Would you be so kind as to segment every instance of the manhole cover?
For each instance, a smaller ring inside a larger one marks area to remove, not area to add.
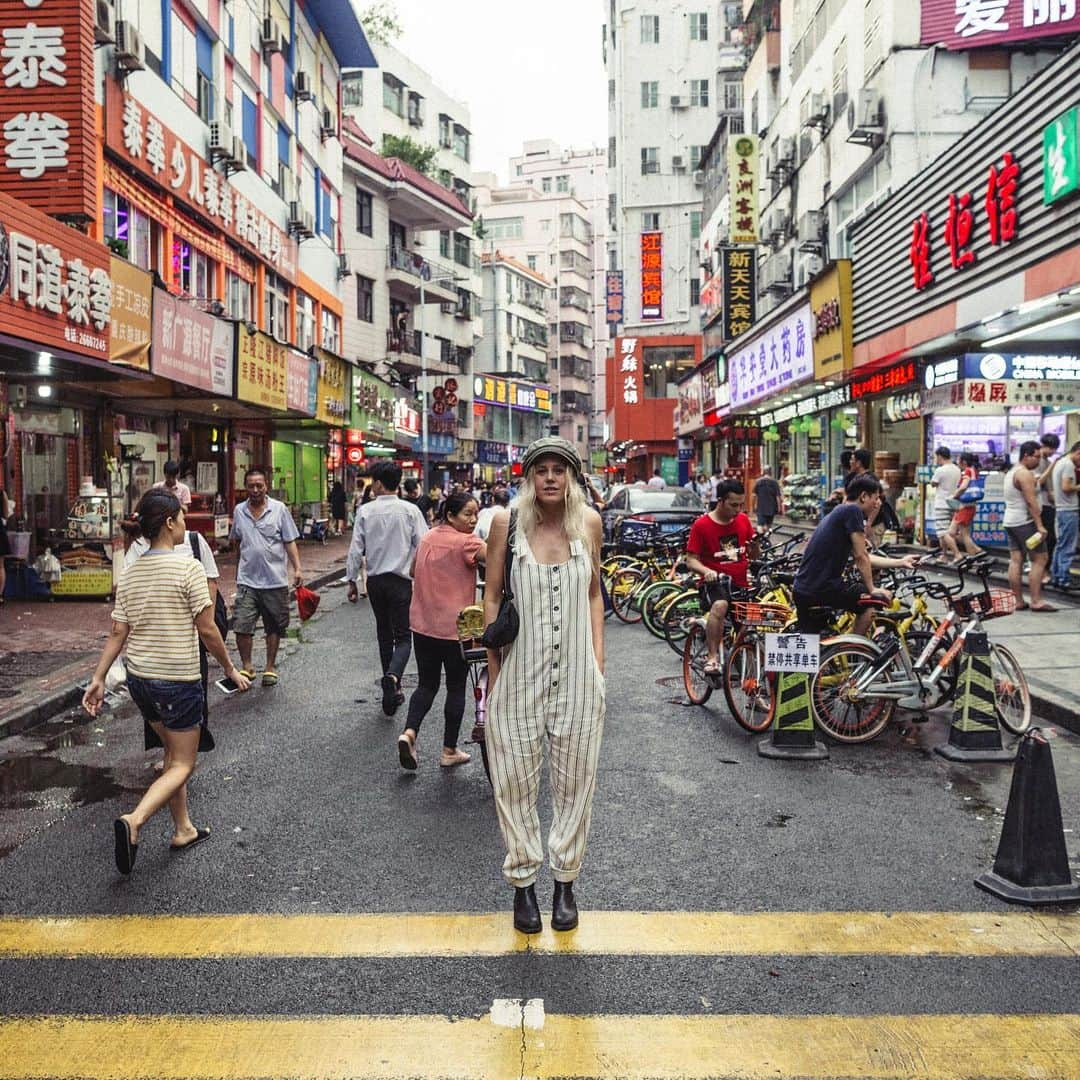
[[[671,676],[656,679],[656,685],[661,687],[670,689],[683,687],[683,676]]]

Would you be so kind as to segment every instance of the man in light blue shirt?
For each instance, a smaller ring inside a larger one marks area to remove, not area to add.
[[[246,501],[238,504],[234,512],[230,538],[239,544],[236,603],[234,609],[234,629],[241,661],[241,672],[251,679],[255,677],[251,662],[254,628],[261,617],[266,638],[266,664],[261,684],[266,687],[277,685],[276,659],[280,641],[289,624],[289,583],[287,565],[292,566],[294,586],[304,584],[297,545],[298,530],[285,504],[268,496],[267,479],[262,469],[252,468],[245,475]]]
[[[412,598],[412,569],[420,539],[427,531],[426,519],[414,502],[398,497],[397,491],[401,481],[401,467],[386,460],[374,466],[372,471],[374,499],[360,508],[355,520],[353,537],[347,558],[348,601],[355,603],[358,597],[357,581],[363,556],[367,558],[367,591],[375,620],[382,671],[382,707],[385,715],[393,715],[405,697],[400,688],[402,675],[411,655],[410,606]]]

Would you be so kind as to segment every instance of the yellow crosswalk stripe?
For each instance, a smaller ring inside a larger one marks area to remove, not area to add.
[[[1080,1079],[1080,1015],[979,1015],[840,1016],[549,1016],[539,1031],[496,1026],[488,1019],[457,1019],[438,1016],[263,1018],[161,1016],[157,1017],[40,1017],[0,1020],[0,1074],[12,1078],[141,1078],[227,1080],[243,1077],[359,1078],[616,1076],[630,1078],[738,1077],[742,1080],[776,1077],[945,1080],[965,1075],[997,1080],[1042,1077],[1064,1080]]]
[[[732,956],[763,955],[1023,956],[1080,957],[1080,919],[1028,912],[988,913],[926,912],[767,912],[763,913],[587,911],[577,931],[558,935],[546,927],[543,934],[528,938],[513,931],[509,914],[386,914],[8,917],[0,918],[0,958],[87,957],[199,958],[204,957],[316,957],[495,956],[518,952],[577,955]]]

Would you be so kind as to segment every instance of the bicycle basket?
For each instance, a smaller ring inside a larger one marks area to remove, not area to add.
[[[783,604],[764,602],[737,602],[732,605],[733,617],[736,622],[746,625],[768,630],[779,630],[788,624],[794,616],[792,609]]]
[[[982,619],[986,620],[1000,617],[1014,613],[1017,606],[1017,599],[1010,589],[992,588],[977,597]]]
[[[479,639],[485,631],[485,619],[483,605],[476,604],[468,606],[461,610],[456,620],[456,627],[459,641],[465,642]]]

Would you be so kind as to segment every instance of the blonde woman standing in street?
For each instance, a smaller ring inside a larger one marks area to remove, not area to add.
[[[555,930],[572,930],[579,922],[572,886],[581,869],[586,846],[605,711],[603,608],[599,578],[600,516],[589,507],[581,481],[582,465],[573,444],[559,437],[545,437],[529,445],[522,460],[522,481],[511,511],[497,510],[489,538],[484,608],[488,625],[499,613],[510,522],[513,515],[511,586],[521,621],[517,638],[504,649],[488,649],[490,690],[487,739],[498,818],[507,851],[503,866],[504,878],[515,888],[514,927],[525,934],[542,930],[534,886],[544,857],[537,803],[544,742],[548,744],[554,815],[548,842],[548,859],[555,879],[552,924]]]

